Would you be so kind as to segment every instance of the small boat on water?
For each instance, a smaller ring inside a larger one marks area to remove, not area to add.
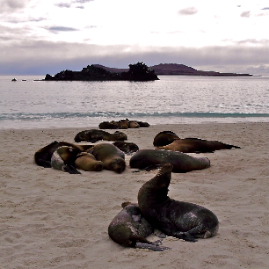
[[[18,81],[16,80],[18,79],[14,78],[10,81]]]

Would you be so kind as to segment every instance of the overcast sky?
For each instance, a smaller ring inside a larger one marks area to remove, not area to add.
[[[223,1],[209,0],[190,0],[186,1],[170,0],[161,1],[151,0],[27,0],[0,0],[0,75],[9,74],[53,75],[65,69],[80,70],[88,65],[95,64],[101,64],[110,67],[128,68],[129,64],[141,61],[150,66],[161,63],[178,63],[187,65],[199,70],[211,70],[215,71],[260,74],[264,73],[269,75],[269,36],[268,32],[269,18],[269,0],[227,0]]]

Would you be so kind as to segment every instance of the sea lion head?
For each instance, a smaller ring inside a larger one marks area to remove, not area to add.
[[[145,188],[150,189],[153,191],[163,190],[166,192],[168,192],[168,188],[170,184],[171,178],[171,173],[173,169],[173,165],[169,163],[165,163],[167,164],[162,165],[155,177],[150,180],[143,185],[142,188],[145,186]]]
[[[75,161],[76,157],[80,152],[80,150],[71,146],[62,146],[57,149],[57,152],[61,158],[65,163],[73,163]]]
[[[125,170],[126,166],[125,160],[121,158],[114,158],[116,159],[112,159],[109,164],[109,170],[115,171],[117,173],[121,173]]]

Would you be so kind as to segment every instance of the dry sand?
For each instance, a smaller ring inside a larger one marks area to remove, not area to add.
[[[148,250],[125,248],[110,240],[107,233],[108,226],[113,217],[119,212],[123,201],[137,202],[137,193],[143,183],[155,176],[156,171],[134,173],[134,169],[127,168],[121,175],[111,171],[93,172],[84,172],[80,175],[73,175],[48,168],[46,169],[36,165],[33,160],[35,151],[55,140],[73,142],[74,136],[83,129],[23,130],[0,130],[1,149],[0,162],[1,166],[0,193],[0,268],[61,268],[65,269],[74,268],[178,268],[228,268],[269,268],[269,146],[268,139],[269,123],[238,123],[234,124],[160,125],[144,128],[123,130],[128,136],[128,140],[137,144],[141,148],[153,148],[153,139],[159,131],[172,130],[181,137],[196,137],[233,144],[241,147],[241,149],[223,150],[210,154],[202,154],[211,160],[211,168],[184,174],[172,173],[169,196],[174,199],[196,203],[206,207],[216,214],[220,222],[220,228],[217,236],[209,239],[201,239],[195,243],[184,242],[171,237],[164,238],[163,245],[172,248],[161,253]],[[151,240],[157,239],[152,235]]]

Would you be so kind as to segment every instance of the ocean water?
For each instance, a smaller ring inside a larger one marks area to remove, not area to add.
[[[98,126],[100,122],[128,118],[147,122],[152,125],[161,124],[171,124],[190,123],[199,124],[211,122],[248,122],[252,121],[269,122],[269,77],[225,77],[159,76],[160,80],[152,82],[130,82],[126,81],[96,82],[75,82],[35,81],[33,80],[45,78],[41,76],[30,76],[18,77],[16,82],[11,82],[12,76],[1,76],[0,81],[0,129],[16,129],[74,127],[88,128]]]

